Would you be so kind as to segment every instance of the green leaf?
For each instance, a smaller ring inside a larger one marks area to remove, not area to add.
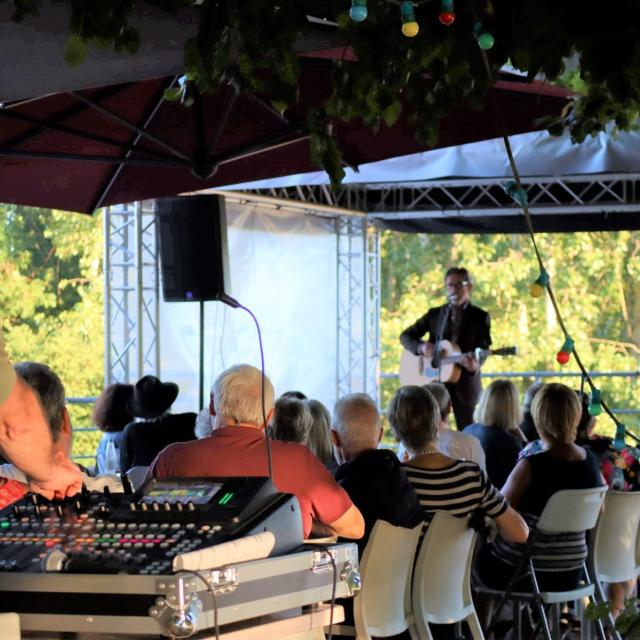
[[[76,34],[71,34],[64,45],[63,56],[66,63],[70,66],[75,68],[81,64],[86,58],[88,51],[88,45],[81,37]]]
[[[396,123],[402,112],[402,106],[399,100],[396,100],[390,105],[385,108],[382,113],[382,116],[385,122],[388,127],[392,127]]]
[[[271,103],[274,108],[275,109],[282,115],[284,114],[287,109],[289,105],[285,102],[284,101],[272,100]]]
[[[182,95],[182,87],[172,87],[165,89],[164,94],[164,99],[171,102],[180,100]]]

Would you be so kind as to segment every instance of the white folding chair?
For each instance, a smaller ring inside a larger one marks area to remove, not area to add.
[[[428,623],[441,624],[449,624],[465,621],[469,624],[473,640],[483,640],[484,636],[474,606],[471,593],[471,570],[477,533],[469,525],[469,518],[459,518],[445,512],[436,512],[430,524],[422,544],[414,572],[412,591],[412,604],[414,624],[412,635],[424,640],[432,640]]]
[[[590,568],[598,596],[602,602],[606,602],[607,598],[602,583],[618,583],[636,579],[640,574],[640,560],[637,556],[637,542],[639,538],[640,522],[640,492],[609,491],[606,496],[603,510],[593,535],[591,549]],[[613,619],[609,617],[607,621],[611,634],[619,638],[614,626]]]
[[[514,575],[504,592],[478,586],[475,591],[499,597],[500,601],[493,620],[497,619],[506,600],[513,600],[516,616],[514,636],[517,640],[520,636],[520,623],[519,619],[520,603],[525,602],[532,603],[538,611],[540,624],[547,640],[552,640],[551,630],[546,616],[545,605],[551,608],[554,632],[556,639],[560,637],[559,628],[559,617],[560,605],[565,602],[577,601],[580,611],[583,598],[589,598],[594,601],[595,588],[590,578],[586,563],[583,565],[584,583],[575,589],[555,592],[550,591],[540,592],[532,557],[535,543],[540,533],[552,534],[587,532],[596,527],[607,489],[603,486],[590,489],[568,490],[559,491],[551,496],[538,520],[537,525],[531,532],[520,563],[514,572]],[[513,592],[513,585],[521,578],[528,575],[530,579],[532,592]],[[596,627],[600,636],[604,640],[604,630],[601,623],[597,622]],[[584,630],[585,621],[583,617],[582,622]]]
[[[383,520],[378,520],[374,526],[360,562],[362,588],[353,601],[353,609],[355,626],[341,625],[334,626],[333,635],[353,635],[359,640],[369,640],[373,637],[387,637],[400,634],[412,625],[410,597],[411,574],[422,523],[412,529],[394,526]]]

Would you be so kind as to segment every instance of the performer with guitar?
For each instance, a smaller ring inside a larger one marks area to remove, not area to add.
[[[402,332],[400,340],[404,347],[412,354],[425,357],[428,367],[436,373],[431,379],[427,378],[423,382],[440,381],[445,383],[451,397],[455,419],[459,430],[473,422],[473,413],[481,392],[480,371],[481,363],[476,356],[475,349],[488,349],[491,343],[490,326],[490,318],[487,312],[471,304],[470,296],[473,285],[468,270],[460,267],[453,267],[448,269],[445,275],[445,285],[448,302],[440,307],[432,308],[412,325]],[[439,360],[457,362],[451,367],[451,372],[444,376],[445,369]],[[421,339],[428,333],[428,338],[426,342]]]

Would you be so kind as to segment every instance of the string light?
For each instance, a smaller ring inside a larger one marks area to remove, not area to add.
[[[515,181],[510,181],[503,186],[505,193],[513,199],[517,203],[524,208],[528,203],[528,198],[526,192],[522,187],[519,189]]]
[[[415,37],[419,31],[419,26],[415,18],[415,14],[413,4],[410,0],[403,0],[400,5],[402,24],[402,33],[407,37]]]
[[[490,33],[484,29],[481,22],[476,22],[474,25],[474,34],[477,40],[479,47],[484,50],[488,50],[492,48],[494,44],[494,38],[491,33]]]
[[[571,354],[574,348],[574,341],[568,336],[567,336],[561,348],[556,355],[556,360],[559,364],[564,365],[569,362]]]
[[[601,392],[598,388],[593,388],[592,390],[590,403],[588,407],[588,413],[592,416],[596,417],[602,413],[601,398]]]
[[[441,3],[439,16],[439,20],[442,24],[446,26],[450,26],[455,20],[455,16],[453,0],[441,0]]]
[[[625,448],[625,442],[624,438],[626,429],[624,423],[618,423],[617,425],[615,437],[613,442],[613,446],[618,452]]]
[[[550,280],[549,274],[543,269],[538,277],[530,287],[530,295],[535,298],[538,298],[542,296],[547,285],[549,284]]]
[[[352,0],[349,14],[352,20],[356,22],[362,22],[367,18],[368,12],[366,0]]]

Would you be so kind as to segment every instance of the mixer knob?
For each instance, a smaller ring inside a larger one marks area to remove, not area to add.
[[[133,512],[137,511],[136,510],[136,504],[134,502],[130,502],[129,505],[129,510]]]
[[[149,509],[148,508],[147,504],[143,502],[140,506],[141,507],[141,511],[145,512]]]
[[[189,511],[193,511],[195,510],[195,506],[193,502],[192,501],[188,501],[190,502],[187,502],[187,508]]]
[[[160,510],[160,506],[157,501],[156,503],[155,500],[152,504],[152,507],[153,511],[158,511]]]
[[[176,510],[180,512],[183,511],[183,504],[180,502],[179,501],[176,505]]]
[[[171,511],[172,507],[170,502],[164,502],[163,506],[165,511]]]

